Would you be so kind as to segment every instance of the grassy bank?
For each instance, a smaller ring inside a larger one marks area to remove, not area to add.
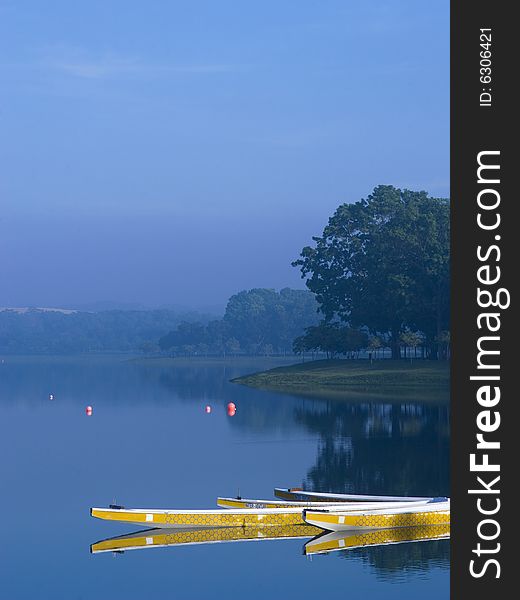
[[[411,361],[378,360],[371,363],[367,360],[320,360],[280,367],[236,378],[233,382],[254,387],[287,392],[338,391],[353,391],[387,389],[399,389],[420,390],[436,388],[447,388],[449,384],[449,363],[442,361]]]

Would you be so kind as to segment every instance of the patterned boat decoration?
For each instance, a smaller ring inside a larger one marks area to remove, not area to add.
[[[167,528],[244,527],[296,525],[305,523],[304,516],[305,509],[300,506],[280,508],[261,508],[204,510],[150,509],[127,509],[123,507],[110,506],[109,508],[91,508],[91,516],[105,520],[124,522],[151,528]],[[380,508],[397,509],[401,507],[422,506],[425,502],[411,503],[373,503],[362,502],[348,504],[320,505],[331,510],[345,509],[351,512],[362,511],[373,511]]]
[[[450,501],[444,498],[431,500],[426,503],[417,505],[413,503],[405,507],[379,509],[367,511],[359,511],[328,509],[303,509],[303,517],[305,522],[331,531],[409,527],[433,525],[450,525]]]

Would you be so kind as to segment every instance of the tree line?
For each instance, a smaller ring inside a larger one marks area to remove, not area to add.
[[[159,348],[172,354],[191,355],[236,355],[241,354],[264,355],[292,353],[294,339],[303,333],[305,328],[318,322],[318,306],[314,296],[310,291],[285,288],[278,292],[273,289],[258,288],[242,291],[232,296],[228,301],[223,318],[205,323],[181,323],[175,329],[159,339]]]
[[[363,351],[376,358],[389,347],[393,358],[448,358],[450,345],[449,324],[449,250],[450,233],[449,203],[447,199],[430,197],[427,193],[398,189],[392,186],[377,186],[368,198],[355,203],[341,205],[330,219],[321,236],[313,237],[314,245],[305,247],[293,265],[299,269],[309,291],[282,289],[279,293],[271,289],[254,289],[240,292],[229,299],[223,319],[202,323],[183,323],[159,340],[160,350],[185,355],[208,354],[271,354],[288,353],[356,357]]]
[[[403,346],[430,358],[447,358],[449,354],[450,284],[450,212],[448,199],[430,197],[425,191],[417,192],[380,185],[367,198],[351,204],[342,204],[330,219],[321,236],[313,237],[314,245],[305,247],[293,265],[299,268],[309,290],[315,294],[323,320],[321,331],[309,330],[304,338],[296,341],[297,351],[316,343],[316,333],[327,346],[327,338],[337,338],[342,327],[353,328],[368,333],[367,343],[385,345],[391,348],[393,358],[401,358]]]
[[[196,312],[178,312],[170,310],[157,310],[139,311],[113,310],[97,312],[75,312],[69,313],[33,309],[23,313],[13,310],[0,310],[0,354],[66,354],[149,351],[158,350],[157,340],[164,332],[176,327],[180,323],[198,320],[206,323],[209,317]]]

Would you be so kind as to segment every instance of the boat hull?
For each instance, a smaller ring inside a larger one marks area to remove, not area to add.
[[[298,502],[269,500],[253,499],[241,499],[235,498],[217,497],[217,506],[224,508],[241,509],[263,509],[286,508],[310,508],[322,505],[322,503],[312,502]]]
[[[450,512],[449,503],[442,503],[444,506],[418,506],[413,509],[377,510],[364,512],[304,509],[303,516],[306,523],[331,531],[337,531],[350,530],[354,531],[374,529],[386,529],[436,525],[450,525]]]
[[[241,510],[209,510],[191,511],[173,510],[169,511],[138,509],[115,509],[91,508],[91,516],[105,520],[121,522],[147,527],[160,528],[208,528],[213,527],[217,528],[224,527],[262,527],[305,524],[303,520],[301,509],[273,509],[257,510],[253,509]]]
[[[429,500],[424,500],[413,502],[361,502],[357,501],[347,502],[285,502],[256,499],[242,499],[218,497],[217,504],[219,507],[232,509],[254,509],[258,510],[273,509],[296,509],[301,510],[309,508],[336,510],[370,510],[382,508],[400,508],[410,506],[415,506],[426,505]]]
[[[426,501],[431,500],[431,497],[386,496],[350,494],[341,494],[326,492],[305,491],[298,488],[274,488],[274,495],[278,498],[290,501],[305,502],[325,502],[329,503],[340,502],[409,502]]]
[[[152,528],[185,528],[232,527],[261,527],[305,524],[303,511],[311,510],[301,506],[290,506],[279,508],[225,508],[221,510],[183,510],[104,508],[91,508],[91,516],[104,520],[122,522]],[[360,511],[373,511],[380,508],[396,509],[411,505],[424,506],[425,502],[411,503],[375,503],[360,502],[345,504],[320,504],[331,511],[341,509],[353,512]]]

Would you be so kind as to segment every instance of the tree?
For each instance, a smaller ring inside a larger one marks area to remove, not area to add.
[[[204,324],[200,322],[191,323],[187,322],[183,322],[178,325],[177,329],[160,338],[158,343],[162,350],[167,350],[173,348],[178,351],[182,351],[188,354],[192,354],[196,345],[206,342],[206,332]]]
[[[139,350],[145,354],[150,354],[158,352],[160,348],[159,347],[157,343],[153,342],[154,341],[147,340],[140,344],[139,349]]]
[[[303,361],[305,361],[305,352],[309,350],[305,336],[299,336],[294,339],[292,347],[294,354],[302,356]]]
[[[332,358],[338,355],[345,355],[349,353],[353,353],[367,347],[368,341],[368,336],[365,332],[355,329],[347,327],[341,327],[339,323],[329,323],[323,320],[318,326],[307,327],[305,335],[295,338],[293,345],[293,351],[298,354],[302,354],[306,351],[320,351],[326,353],[327,358]]]
[[[352,204],[342,204],[330,219],[321,237],[314,237],[315,247],[306,246],[293,264],[299,267],[308,288],[314,293],[327,322],[337,319],[356,327],[366,326],[375,336],[382,333],[388,336],[393,358],[400,358],[400,334],[408,328],[421,329],[431,341],[433,332],[447,328],[449,317],[448,296],[445,292],[449,287],[449,200],[429,197],[427,193],[396,189],[392,186],[377,186],[368,198]]]
[[[451,345],[451,337],[449,331],[442,331],[436,336],[435,341],[439,346],[439,353],[440,357],[445,359],[449,359],[450,355]]]
[[[166,309],[145,311],[129,310],[110,310],[95,312],[48,310],[31,309],[26,311],[0,310],[0,354],[64,354],[110,352],[135,352],[143,349],[142,345],[148,342],[155,341],[166,332],[176,328],[181,321],[206,320],[206,315],[189,312],[180,313]]]
[[[224,319],[228,334],[238,340],[242,348],[249,352],[254,353],[262,352],[265,345],[271,345],[274,350],[282,351],[290,349],[292,342],[297,335],[303,333],[304,328],[317,322],[318,318],[317,311],[318,307],[314,295],[305,290],[293,290],[286,287],[278,292],[272,289],[257,288],[242,291],[232,296],[227,303]]]
[[[226,323],[222,320],[214,320],[209,322],[206,327],[206,334],[207,342],[209,345],[209,351],[216,354],[226,354],[226,341],[228,338],[228,328]]]
[[[419,332],[415,332],[408,330],[401,334],[400,338],[403,345],[405,349],[405,359],[407,356],[407,348],[413,348],[415,357],[417,356],[417,347],[421,346],[424,340],[423,336]],[[409,358],[412,359],[411,353]]]
[[[383,343],[380,337],[372,335],[369,338],[367,349],[374,352],[376,358],[377,358],[377,354],[379,350],[383,347]]]
[[[239,341],[235,338],[231,337],[226,341],[225,345],[226,351],[230,354],[235,355],[239,353],[241,349]]]
[[[263,348],[263,354],[266,356],[271,356],[273,353],[274,355],[274,349],[272,345],[273,344],[266,344]]]
[[[162,350],[174,349],[187,353],[194,352],[193,346],[199,348],[199,353],[225,354],[230,351],[228,342],[231,341],[231,348],[239,347],[240,351],[252,354],[272,354],[289,351],[295,337],[303,333],[304,329],[318,321],[317,304],[313,294],[307,290],[293,290],[286,287],[278,292],[272,289],[258,288],[239,292],[229,299],[223,319],[210,321],[206,324],[199,322],[182,322],[172,331],[160,338],[159,343]]]

